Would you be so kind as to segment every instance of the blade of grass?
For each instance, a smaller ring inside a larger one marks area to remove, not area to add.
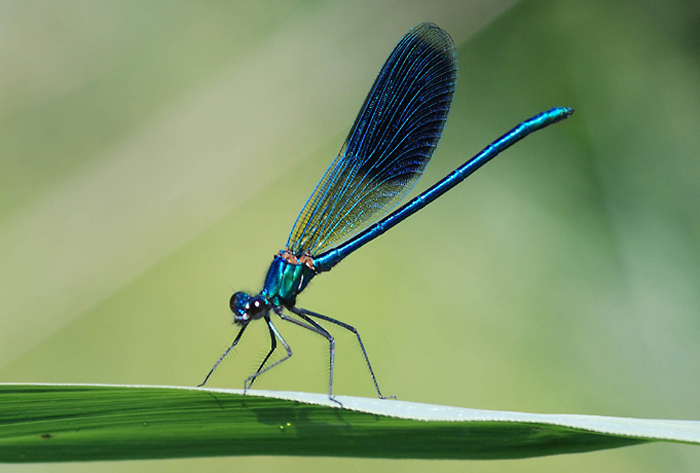
[[[22,384],[0,384],[0,462],[54,462],[240,455],[278,455],[445,459],[493,459],[520,458],[613,448],[660,440],[700,444],[700,422],[568,415],[548,415],[478,410],[404,402],[337,396],[344,407],[340,408],[321,394],[253,391],[245,396],[242,391],[148,386]]]

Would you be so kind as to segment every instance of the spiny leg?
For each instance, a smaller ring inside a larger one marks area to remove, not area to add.
[[[329,353],[330,357],[329,364],[330,368],[329,383],[329,397],[331,400],[335,400],[332,392],[333,384],[335,345],[335,341],[332,335],[316,322],[303,314],[297,313],[292,309],[290,310],[309,324],[310,325],[301,325],[321,335],[328,340],[330,347]],[[289,317],[281,315],[283,319],[301,324]]]
[[[277,343],[273,340],[276,336],[287,351],[287,355],[264,369],[260,369],[255,373],[244,380],[244,392],[250,388],[257,377],[273,368],[291,357],[293,353],[289,345],[277,330],[276,328],[270,319],[269,315],[265,315],[265,320],[268,326],[271,339],[271,346]],[[267,359],[263,362],[263,366],[267,360]]]
[[[248,324],[245,324],[241,329],[230,346],[226,350],[223,354],[218,360],[210,371],[205,378],[203,382],[196,387],[203,387],[206,383],[215,370],[229,353],[238,343],[242,336]]]
[[[277,347],[277,340],[273,331],[268,323],[268,328],[270,335],[271,346],[269,351],[257,370],[256,373],[260,373],[266,363]],[[251,388],[253,383],[256,378],[253,378],[247,388]]]
[[[292,308],[287,308],[292,312],[302,318],[306,323],[297,320],[291,317],[284,315],[281,310],[276,312],[281,319],[295,324],[320,335],[327,339],[330,345],[330,367],[329,390],[329,399],[342,407],[342,403],[336,400],[332,393],[333,383],[334,363],[335,341],[331,334],[320,325],[303,314],[298,313]]]
[[[295,307],[289,309],[294,313],[300,316],[304,315],[317,318],[337,325],[355,334],[357,338],[368,368],[370,372],[376,390],[380,399],[396,399],[396,396],[384,396],[381,392],[367,353],[358,330],[352,326],[324,315],[313,312],[308,310]]]

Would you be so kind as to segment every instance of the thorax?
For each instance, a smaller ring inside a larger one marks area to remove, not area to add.
[[[295,301],[296,295],[302,292],[316,273],[313,267],[313,261],[311,257],[307,256],[297,257],[287,250],[282,250],[279,254],[275,256],[271,264],[266,277],[263,290],[261,294],[267,298],[273,305],[294,305]]]

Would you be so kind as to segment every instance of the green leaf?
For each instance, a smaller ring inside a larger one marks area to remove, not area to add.
[[[254,391],[244,395],[241,391],[170,387],[141,386],[27,384],[0,384],[0,462],[44,462],[112,460],[237,455],[279,455],[446,459],[494,459],[519,458],[606,449],[660,440],[700,444],[700,421],[651,420],[592,416],[535,414],[478,410],[407,402],[337,396],[343,408],[319,394]]]

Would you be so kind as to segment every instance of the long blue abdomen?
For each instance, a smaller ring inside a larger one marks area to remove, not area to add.
[[[392,213],[343,244],[315,258],[313,262],[318,272],[327,271],[347,256],[370,241],[376,238],[394,226],[415,213],[460,183],[470,175],[501,152],[533,132],[569,117],[573,112],[572,108],[558,107],[541,113],[521,123],[500,138],[496,140],[474,157],[447,176],[439,182]]]

